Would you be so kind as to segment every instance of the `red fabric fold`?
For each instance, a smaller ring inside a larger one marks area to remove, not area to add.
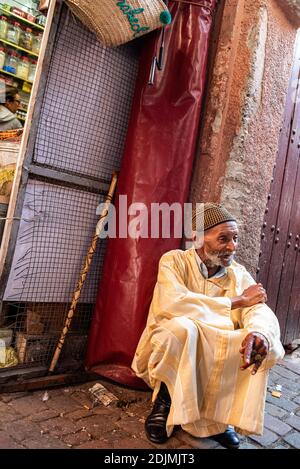
[[[126,194],[128,198],[128,205],[134,202],[143,202],[149,209],[152,202],[171,204],[177,202],[183,204],[187,201],[197,138],[205,78],[209,38],[212,22],[211,12],[215,9],[216,0],[204,2],[193,0],[193,4],[170,1],[169,6],[173,20],[172,25],[166,28],[164,53],[165,62],[163,71],[156,71],[154,85],[147,85],[153,57],[159,53],[160,35],[157,31],[147,36],[140,61],[140,65],[132,111],[115,201],[116,206],[120,195]],[[128,238],[109,239],[108,243],[100,286],[90,330],[86,360],[86,367],[102,376],[109,378],[120,383],[136,387],[143,387],[143,383],[135,375],[131,368],[132,359],[139,339],[145,325],[156,279],[158,264],[161,255],[169,250],[179,248],[181,243],[180,238],[160,239]]]

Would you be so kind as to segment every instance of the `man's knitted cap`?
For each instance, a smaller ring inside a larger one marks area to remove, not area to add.
[[[222,223],[232,221],[237,222],[236,218],[225,209],[222,205],[213,203],[198,203],[193,211],[192,218],[192,229],[198,232],[207,230]]]

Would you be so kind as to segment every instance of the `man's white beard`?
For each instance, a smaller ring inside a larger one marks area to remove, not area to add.
[[[206,251],[204,246],[204,252],[206,260],[207,261],[209,261],[209,267],[223,266],[222,260],[221,260],[220,256],[220,252],[218,253],[211,254]],[[232,261],[234,256],[234,253],[228,252],[228,253],[226,252],[222,255],[229,255],[231,256],[231,260],[229,261]]]
[[[218,254],[209,254],[205,252],[205,256],[207,261],[208,261],[210,265],[208,266],[213,267],[218,266],[222,266],[222,263],[220,257],[219,258]]]

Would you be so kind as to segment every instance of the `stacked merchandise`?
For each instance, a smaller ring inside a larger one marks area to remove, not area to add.
[[[21,100],[20,106],[16,114],[19,120],[23,123],[25,120],[31,89],[35,74],[46,17],[38,9],[38,0],[11,0],[4,3],[0,3],[0,80],[9,86],[17,87]]]
[[[0,145],[0,245],[2,237],[5,223],[5,219],[8,208],[14,177],[17,159],[19,151],[21,135],[17,135],[21,132],[18,130],[12,130],[14,131],[1,132]]]

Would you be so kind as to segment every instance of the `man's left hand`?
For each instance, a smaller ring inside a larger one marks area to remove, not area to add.
[[[257,371],[266,357],[268,353],[269,349],[269,345],[267,340],[265,336],[258,332],[250,332],[244,339],[241,346],[240,351],[243,361],[243,365],[241,366],[241,370],[246,369],[254,363],[254,366],[251,374],[255,375]]]

